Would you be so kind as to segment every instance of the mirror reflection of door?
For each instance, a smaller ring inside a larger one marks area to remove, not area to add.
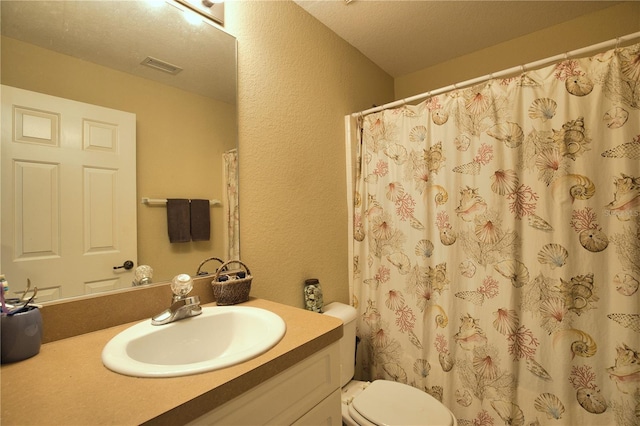
[[[38,290],[39,302],[127,287],[131,286],[133,269],[113,268],[131,259],[136,265],[136,187],[135,183],[136,137],[136,118],[133,114],[2,85],[1,89],[2,105],[1,199],[2,271],[8,278],[11,292],[19,293],[26,287],[27,277]]]
[[[177,273],[193,273],[202,259],[211,256],[225,257],[226,249],[224,238],[226,231],[224,220],[228,203],[211,208],[211,240],[185,244],[170,244],[167,237],[166,207],[150,207],[140,203],[142,198],[224,199],[225,184],[221,168],[223,153],[237,147],[236,62],[236,39],[221,28],[205,21],[198,24],[186,22],[184,11],[165,1],[90,1],[56,0],[38,1],[0,0],[2,84],[136,114],[136,156],[137,190],[137,265],[142,263],[153,267],[153,284],[170,281]],[[178,74],[172,74],[140,64],[149,56],[182,68]],[[237,231],[229,244],[239,248]],[[0,264],[0,272],[5,273],[4,265]]]

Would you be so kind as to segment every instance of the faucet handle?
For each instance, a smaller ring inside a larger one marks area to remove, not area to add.
[[[186,296],[193,288],[193,282],[191,277],[187,274],[179,274],[172,279],[171,288],[175,296],[182,298]]]

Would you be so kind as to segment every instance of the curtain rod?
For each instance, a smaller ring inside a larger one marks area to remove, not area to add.
[[[388,109],[393,108],[451,91],[481,83],[494,78],[500,78],[533,69],[540,68],[547,65],[574,57],[589,54],[601,50],[617,46],[621,43],[640,38],[640,32],[636,32],[621,37],[596,44],[587,47],[574,50],[529,63],[479,77],[420,94],[372,108],[360,112],[352,113],[351,117],[362,117],[366,115]]]

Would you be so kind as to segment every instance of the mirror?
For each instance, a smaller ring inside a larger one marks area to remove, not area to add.
[[[153,269],[153,283],[164,282],[179,273],[194,274],[200,262],[207,257],[231,258],[229,250],[239,255],[237,225],[230,228],[226,222],[229,215],[237,219],[237,207],[228,213],[227,186],[224,177],[225,167],[223,157],[237,149],[236,91],[236,39],[216,24],[204,20],[179,4],[167,1],[59,1],[2,0],[1,4],[2,56],[1,83],[5,85],[136,114],[136,151],[137,265],[150,265]],[[176,198],[221,200],[222,204],[210,208],[211,237],[209,241],[169,243],[166,205],[142,205],[142,198],[161,199]],[[24,289],[27,283],[11,283],[13,292]],[[170,68],[174,66],[182,69],[175,75],[158,68]],[[213,272],[218,265],[210,264],[204,269]],[[2,233],[3,253],[8,242]],[[141,64],[145,59],[157,68]],[[76,296],[62,293],[62,298]]]

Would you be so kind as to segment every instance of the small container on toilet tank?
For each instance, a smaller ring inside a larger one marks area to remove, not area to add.
[[[304,297],[304,305],[305,309],[315,312],[321,313],[323,306],[323,298],[322,291],[319,280],[315,278],[312,278],[305,280],[304,291],[303,289]]]

